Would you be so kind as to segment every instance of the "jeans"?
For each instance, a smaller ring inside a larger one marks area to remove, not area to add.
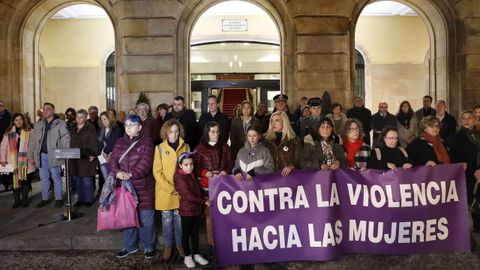
[[[49,166],[48,158],[48,154],[42,152],[40,158],[40,166],[39,170],[41,182],[42,194],[42,200],[46,201],[49,199],[50,177],[53,179],[54,187],[55,200],[62,200],[62,183],[61,170],[61,166],[53,167]]]
[[[185,256],[189,256],[192,255],[199,254],[199,229],[201,222],[201,216],[181,216],[182,228],[182,241],[184,249]],[[190,239],[192,244],[190,249]]]
[[[105,164],[99,164],[99,169],[100,167],[101,174],[103,177],[103,183],[101,183],[100,177],[99,180],[99,188],[100,188],[100,184],[103,188],[103,184],[108,177],[110,170],[109,172],[109,167],[108,163],[103,163]],[[101,189],[100,190],[101,193]]]
[[[86,203],[90,203],[93,202],[93,190],[94,188],[92,182],[93,177],[91,176],[73,176],[74,181],[76,185],[76,190],[78,198],[77,199],[78,202]]]
[[[130,228],[124,230],[124,247],[126,251],[132,251],[138,248],[138,239],[140,236],[140,241],[142,242],[145,252],[155,250],[155,235],[154,214],[155,210],[138,210],[140,228]]]
[[[179,214],[179,209],[171,210],[161,211],[162,215],[162,229],[164,244],[164,248],[173,248],[173,241],[175,237],[176,246],[181,246],[182,244],[181,218]]]

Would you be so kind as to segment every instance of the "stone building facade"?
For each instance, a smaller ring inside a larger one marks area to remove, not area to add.
[[[0,0],[0,95],[12,110],[32,112],[40,103],[39,35],[48,18],[63,7],[76,3],[94,3],[104,8],[111,20],[115,33],[118,109],[124,109],[132,106],[139,92],[147,92],[156,99],[168,101],[177,95],[183,95],[190,99],[189,40],[194,23],[204,11],[220,1],[214,0],[88,0],[81,1],[59,0]],[[319,95],[325,90],[329,90],[333,100],[350,105],[355,83],[355,26],[362,9],[372,1],[365,0],[249,0],[265,9],[272,16],[281,32],[281,83],[283,92],[290,96],[292,103],[297,103],[300,97]],[[468,109],[480,103],[480,1],[470,0],[398,0],[413,8],[426,23],[431,43],[429,66],[430,77],[429,91],[432,96],[447,99],[451,112],[455,114],[464,109]]]

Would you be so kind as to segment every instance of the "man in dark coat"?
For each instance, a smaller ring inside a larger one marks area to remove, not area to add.
[[[267,112],[267,108],[265,103],[261,102],[257,104],[257,110],[255,114],[254,115],[255,118],[259,120],[260,125],[263,126],[263,123],[266,117]]]
[[[97,132],[97,134],[100,128],[98,112],[99,113],[98,107],[91,105],[88,109],[88,113],[89,117],[88,121],[92,124],[93,124]]]
[[[200,117],[199,122],[200,129],[202,134],[205,127],[208,122],[215,122],[219,124],[221,129],[221,137],[223,141],[227,141],[229,137],[229,131],[230,125],[228,117],[219,110],[218,99],[215,95],[208,96],[208,106],[209,112],[205,113]]]
[[[420,129],[420,122],[424,117],[429,116],[435,116],[436,112],[431,106],[433,98],[429,95],[425,95],[423,98],[423,108],[420,109],[415,112],[415,113],[417,120],[418,126]]]
[[[382,144],[379,142],[379,138],[382,131],[385,126],[397,127],[397,123],[395,115],[390,114],[388,111],[388,104],[385,102],[380,102],[378,108],[379,108],[378,112],[373,115],[372,114],[371,123],[371,127],[373,131],[373,148],[377,147]]]
[[[299,121],[298,117],[294,114],[290,113],[288,110],[288,106],[287,102],[288,100],[288,96],[283,94],[279,94],[279,95],[274,96],[275,108],[274,112],[279,111],[284,111],[286,112],[288,116],[293,130],[294,130],[296,134],[299,134]],[[271,114],[270,114],[265,117],[262,128],[262,133],[266,133],[269,127]]]
[[[454,134],[455,134],[457,125],[456,126],[456,121],[455,117],[449,114],[446,110],[446,102],[443,100],[439,100],[438,102],[437,100],[436,111],[436,117],[440,119],[442,124],[441,127],[440,131],[440,135],[443,140],[445,140]]]
[[[311,115],[307,117],[300,120],[300,124],[299,135],[302,141],[303,141],[304,137],[308,135],[313,135],[311,134],[319,131],[314,129],[323,118],[322,113],[322,100],[318,97],[313,97],[315,98],[311,98],[308,102],[308,106],[310,107]]]
[[[349,109],[346,114],[348,118],[355,118],[359,120],[362,124],[363,129],[364,133],[363,140],[367,145],[370,145],[370,141],[371,121],[371,111],[368,109],[364,107],[364,98],[360,96],[356,96],[353,101],[354,103],[354,107]]]
[[[185,100],[183,96],[178,96],[174,98],[173,105],[173,110],[165,116],[165,121],[172,119],[177,119],[182,125],[184,129],[185,135],[185,142],[190,145],[190,149],[194,149],[198,143],[200,135],[199,128],[197,123],[195,114],[193,110],[187,109],[185,107]]]

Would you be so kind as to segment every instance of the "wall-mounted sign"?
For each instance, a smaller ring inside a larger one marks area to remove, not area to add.
[[[247,19],[223,19],[222,22],[222,32],[247,32],[248,30],[248,24]]]

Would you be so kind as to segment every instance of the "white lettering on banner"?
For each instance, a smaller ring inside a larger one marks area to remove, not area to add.
[[[278,206],[279,210],[305,208],[309,208],[310,206],[303,186],[300,185],[293,189],[289,187],[284,187],[246,191],[239,190],[234,192],[233,196],[226,191],[221,191],[217,197],[216,204],[218,207],[218,211],[223,215],[231,214],[232,210],[236,213],[241,214],[247,212],[253,213],[258,212],[264,212],[266,208],[270,211],[276,211],[276,203],[278,200]],[[338,193],[335,186],[335,192],[332,191],[332,195],[333,201],[338,203]],[[269,206],[264,206],[266,202]]]
[[[377,208],[381,208],[386,206],[390,208],[407,207],[411,207],[442,204],[446,203],[459,201],[455,180],[448,181],[450,182],[442,181],[438,182],[432,181],[425,183],[402,184],[398,185],[398,193],[399,197],[396,201],[391,185],[387,185],[383,186],[379,185],[374,185],[370,186],[358,184],[347,183],[348,193],[351,205],[357,205],[362,197],[362,206],[367,207],[372,206]],[[325,202],[322,202],[320,207],[325,205]]]
[[[310,247],[323,247],[334,246],[340,244],[342,240],[343,236],[342,229],[341,231],[342,224],[340,220],[335,221],[335,229],[333,229],[331,223],[326,223],[324,227],[323,233],[323,237],[322,241],[316,240],[315,235],[316,237],[315,225],[311,223],[308,224],[309,240]]]
[[[297,247],[301,249],[302,245],[296,226],[292,224],[288,226],[287,236],[285,239],[285,234],[284,225],[279,225],[277,230],[277,227],[270,225],[265,227],[260,234],[258,227],[252,227],[248,232],[247,228],[236,229],[232,229],[232,246],[233,252],[246,251],[262,250],[265,248],[272,250],[278,248],[283,249]]]
[[[449,221],[444,217],[437,219],[431,219],[424,221],[416,221],[394,222],[390,223],[390,233],[385,233],[387,226],[383,222],[379,222],[360,220],[359,221],[351,219],[349,221],[349,241],[358,242],[364,242],[379,243],[383,241],[388,244],[399,243],[413,243],[428,242],[437,240],[444,240],[448,238],[449,233],[447,225]]]
[[[329,201],[325,201],[323,200],[322,191],[322,186],[321,184],[317,184],[315,185],[317,201],[317,206],[318,208],[325,207],[331,207],[334,205],[340,205],[340,202],[337,189],[336,183],[332,183],[332,185],[330,189],[330,199]]]

